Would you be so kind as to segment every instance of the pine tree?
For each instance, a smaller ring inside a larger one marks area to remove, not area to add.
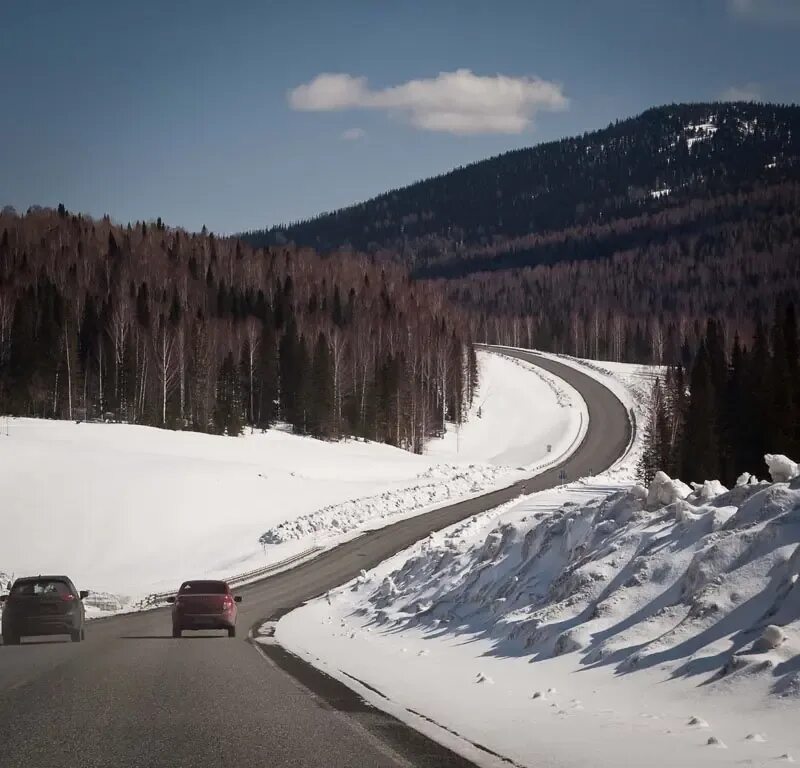
[[[741,447],[745,462],[744,466],[736,469],[756,473],[763,467],[763,455],[770,451],[768,444],[768,412],[771,399],[770,355],[766,332],[763,324],[759,318],[756,327],[752,350],[748,356],[749,362],[745,370],[745,406],[742,415],[744,431]]]
[[[150,309],[148,285],[147,282],[143,282],[138,289],[136,300],[136,317],[141,327],[147,329],[150,325]]]
[[[666,406],[660,382],[657,378],[651,390],[650,400],[647,419],[644,426],[643,438],[644,448],[637,466],[636,475],[639,482],[648,487],[658,470],[666,471],[670,455]]]
[[[296,433],[307,434],[308,430],[308,423],[310,398],[311,362],[305,338],[300,336],[296,345],[295,368],[293,374],[296,384],[293,409],[289,419]]]
[[[792,439],[792,446],[790,456],[800,456],[800,339],[798,339],[798,329],[794,303],[790,302],[787,306],[784,317],[784,339],[789,379],[793,384],[791,392],[792,400],[792,409],[790,421],[794,426],[791,433]]]
[[[691,371],[690,384],[690,393],[682,453],[682,479],[687,480],[702,481],[719,477],[718,439],[715,421],[712,417],[715,401],[709,360],[705,345],[701,343]]]
[[[785,335],[785,319],[780,311],[776,310],[774,324],[772,330],[772,351],[767,378],[769,382],[769,389],[767,438],[770,452],[792,454],[794,446],[794,425],[792,421],[794,406],[792,394],[792,383],[790,375],[789,351]]]
[[[334,291],[332,314],[332,320],[335,326],[342,327],[344,320],[340,294],[338,285],[336,285]]]
[[[276,417],[276,401],[278,394],[278,351],[274,329],[270,322],[264,322],[259,343],[256,371],[256,409],[255,422],[258,427],[265,429],[273,423]]]
[[[473,345],[469,345],[468,350],[468,370],[469,398],[468,405],[472,405],[478,387],[479,379],[479,372],[476,349]]]
[[[730,370],[725,393],[724,432],[721,436],[724,445],[723,452],[722,482],[730,486],[746,467],[748,458],[746,454],[745,445],[747,440],[746,417],[747,411],[745,374],[747,363],[747,359],[737,334],[735,338],[731,358]]]
[[[333,382],[329,347],[324,334],[319,333],[315,347],[310,378],[308,431],[311,435],[320,438],[332,436],[333,412]]]
[[[667,464],[663,469],[668,475],[675,476],[680,473],[681,463],[681,453],[685,428],[685,423],[688,406],[688,400],[684,370],[681,365],[668,369],[665,395],[666,409],[668,422],[666,439],[669,446],[669,454]]]
[[[216,403],[214,419],[215,432],[232,436],[237,436],[242,433],[244,424],[244,410],[239,375],[232,353],[228,353],[224,359],[219,371],[217,382]]]
[[[281,418],[292,424],[296,424],[297,412],[296,406],[300,382],[298,369],[299,347],[299,340],[295,323],[293,317],[290,317],[284,333],[279,342],[279,398]]]

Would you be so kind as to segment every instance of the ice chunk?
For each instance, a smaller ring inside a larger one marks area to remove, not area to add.
[[[693,484],[694,491],[689,498],[690,501],[703,503],[713,499],[729,491],[719,480],[707,480],[701,484]]]
[[[673,480],[664,471],[658,471],[652,481],[648,492],[647,501],[647,507],[650,509],[656,509],[661,506],[665,506],[685,498],[691,494],[692,489],[678,479]]]
[[[775,482],[789,482],[800,474],[797,463],[782,454],[767,454],[763,457],[768,466],[771,478]]]

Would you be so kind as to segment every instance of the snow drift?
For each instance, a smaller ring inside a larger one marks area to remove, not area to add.
[[[597,479],[530,496],[437,533],[341,589],[288,615],[277,624],[277,640],[335,676],[344,674],[380,691],[385,700],[483,744],[519,765],[605,766],[646,765],[656,767],[789,761],[800,752],[800,740],[794,726],[800,694],[800,482],[790,460],[769,455],[766,460],[773,482],[744,477],[730,490],[715,480],[690,487],[659,472],[648,490],[638,486],[602,487]]]
[[[645,500],[639,489],[620,491],[578,506],[570,501],[541,520],[527,514],[509,515],[479,543],[468,544],[458,528],[437,542],[429,540],[398,569],[386,577],[394,585],[390,593],[380,587],[367,596],[362,609],[376,624],[396,628],[412,625],[491,637],[496,654],[525,654],[537,659],[578,652],[582,664],[610,665],[620,674],[668,662],[674,676],[703,673],[708,680],[723,678],[755,662],[752,654],[775,651],[764,671],[771,678],[772,692],[784,692],[800,682],[800,630],[800,481],[750,484],[729,491],[717,483],[706,483],[694,491],[658,472]],[[787,632],[779,644],[772,625],[780,625]]]

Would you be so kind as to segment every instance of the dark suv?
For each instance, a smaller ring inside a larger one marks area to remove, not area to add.
[[[78,592],[70,579],[65,576],[38,576],[19,578],[13,584],[9,594],[0,596],[0,600],[3,604],[2,619],[2,637],[4,645],[18,645],[22,636],[69,634],[73,642],[80,642],[85,637],[85,612],[82,600],[89,594],[87,590]]]

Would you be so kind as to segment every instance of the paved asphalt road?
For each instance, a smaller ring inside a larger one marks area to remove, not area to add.
[[[509,500],[522,492],[518,485],[383,528],[334,549],[301,566],[239,590],[243,597],[239,617],[239,638],[196,634],[180,640],[170,638],[170,614],[163,609],[90,623],[85,643],[26,640],[21,647],[0,647],[0,768],[56,768],[62,766],[132,768],[274,767],[470,766],[468,762],[391,718],[365,705],[349,690],[277,649],[268,660],[246,639],[248,628],[342,583],[435,530]],[[587,376],[558,363],[536,357],[536,363],[567,380],[581,392],[591,413],[588,435],[566,464],[570,479],[592,468],[597,472],[609,466],[624,451],[630,433],[624,407],[609,391]],[[550,487],[558,483],[558,466],[526,483],[528,491]],[[535,359],[532,355],[514,351],[516,357]]]

